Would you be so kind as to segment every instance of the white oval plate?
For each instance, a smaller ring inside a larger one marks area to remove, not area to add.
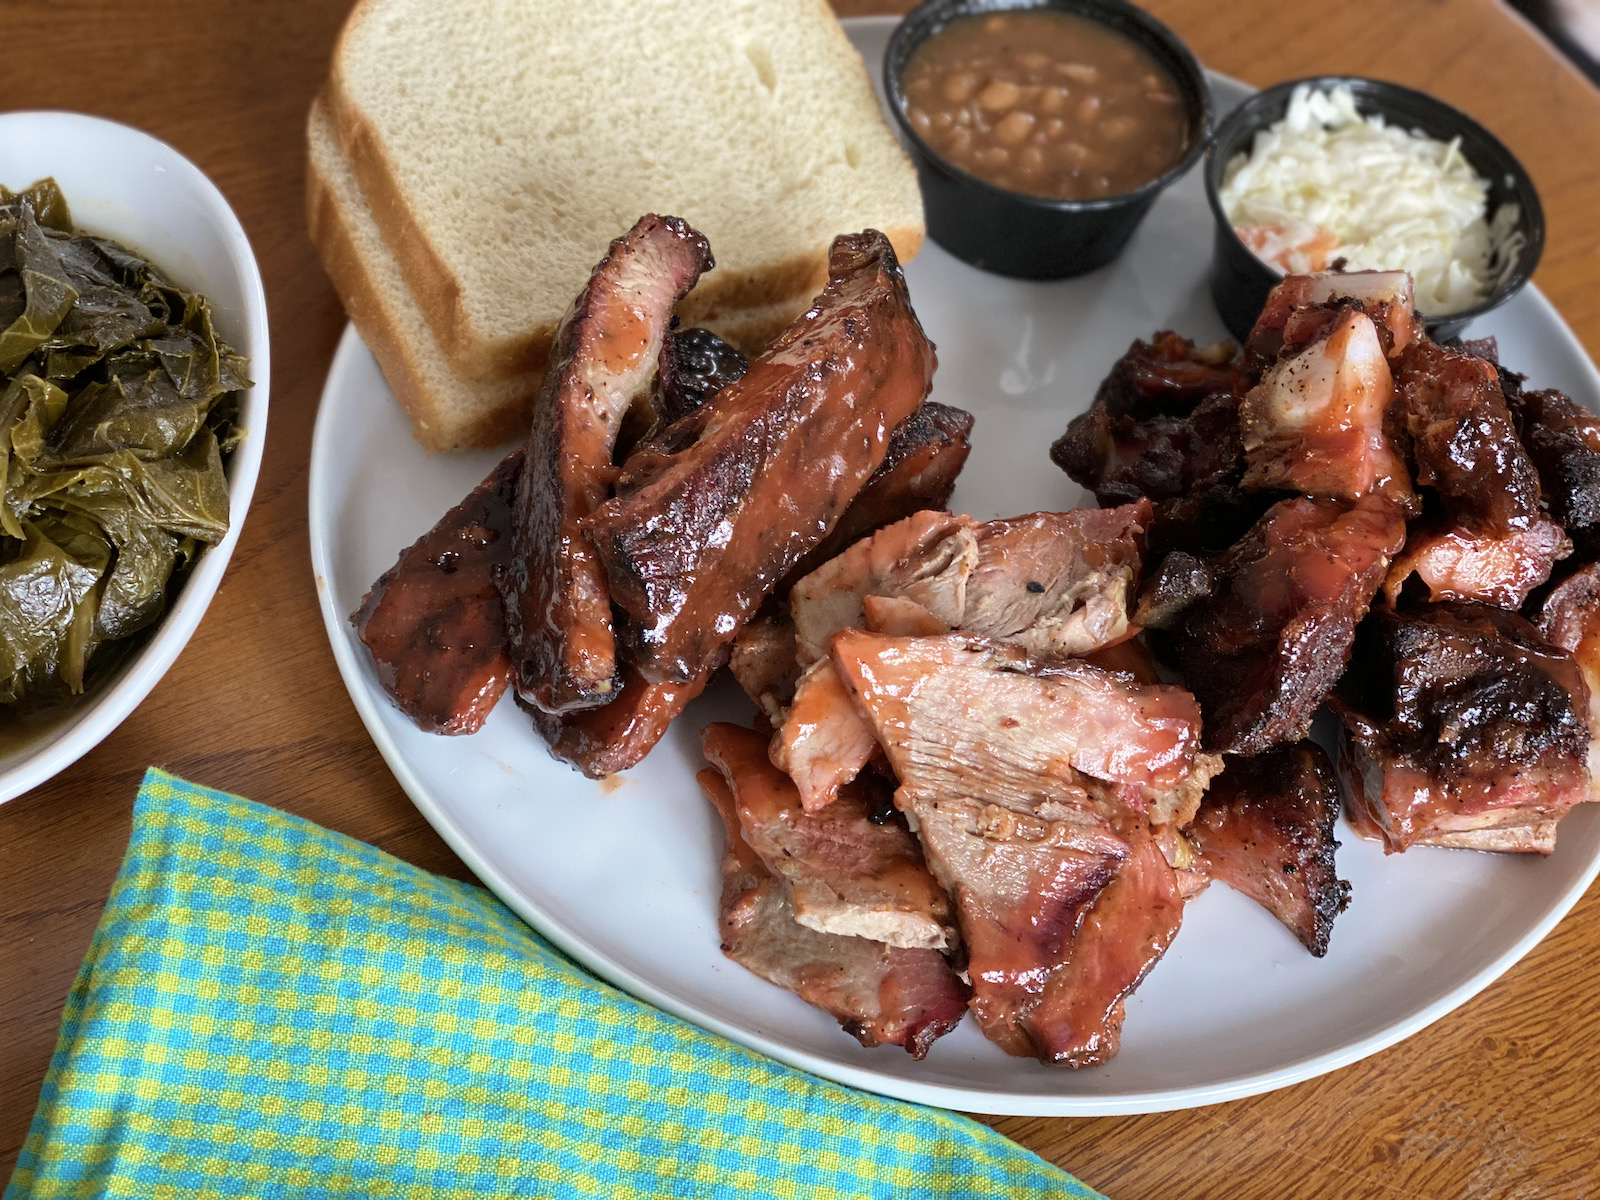
[[[310,487],[311,536],[317,585],[337,663],[366,726],[409,797],[480,878],[533,926],[598,974],[646,1001],[786,1062],[841,1082],[919,1102],[990,1113],[1089,1115],[1170,1110],[1258,1093],[1335,1069],[1406,1037],[1472,996],[1528,951],[1576,901],[1600,865],[1600,806],[1584,806],[1562,824],[1558,851],[1548,860],[1423,848],[1392,858],[1346,831],[1338,865],[1355,890],[1325,959],[1315,960],[1265,911],[1219,884],[1192,902],[1173,947],[1128,1003],[1121,1053],[1107,1066],[1077,1072],[1006,1056],[967,1021],[918,1064],[897,1048],[862,1049],[823,1014],[722,957],[717,931],[721,826],[695,784],[698,731],[712,719],[750,720],[754,708],[731,683],[696,702],[640,767],[601,785],[552,760],[522,713],[504,701],[477,735],[454,739],[421,733],[386,699],[347,619],[377,575],[490,471],[498,452],[432,457],[420,448],[354,328],[347,330],[330,371],[316,427]],[[1204,341],[1225,336],[1205,289],[1213,225],[1196,171],[1161,198],[1119,264],[1074,282],[1023,283],[977,272],[929,243],[906,271],[914,304],[940,355],[934,397],[977,413],[973,452],[951,505],[982,518],[1094,503],[1049,462],[1046,451],[1132,339],[1168,327]],[[1551,306],[1531,287],[1472,332],[1497,334],[1505,360],[1541,386],[1557,386],[1592,406],[1600,401],[1600,378]],[[870,65],[879,62],[893,20],[845,22]],[[1248,94],[1243,84],[1212,78],[1222,108]]]
[[[241,397],[240,422],[246,435],[229,460],[230,529],[220,543],[203,552],[149,643],[68,716],[21,737],[0,753],[0,802],[11,799],[57,774],[98,744],[141,703],[183,650],[218,588],[241,531],[259,473],[267,418],[270,360],[266,302],[259,270],[244,230],[222,194],[200,170],[170,146],[145,133],[105,119],[67,112],[18,112],[0,115],[0,183],[15,191],[53,175],[67,199],[75,225],[83,231],[111,238],[150,260],[175,282],[211,300],[217,331],[248,360],[253,384]]]

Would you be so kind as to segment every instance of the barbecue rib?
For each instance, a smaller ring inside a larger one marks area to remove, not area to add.
[[[814,303],[741,378],[691,416],[708,413],[697,440],[677,454],[655,456],[646,471],[623,464],[629,487],[596,509],[584,526],[605,569],[612,600],[627,616],[633,662],[648,681],[690,681],[756,611],[764,597],[833,527],[884,457],[890,432],[921,405],[930,387],[935,354],[910,307],[900,269],[887,239],[875,231],[835,238],[830,255],[830,281]]]
[[[1381,837],[1389,853],[1420,843],[1551,853],[1558,818],[1588,795],[1588,732],[1586,684],[1572,655],[1548,642],[1523,618],[1490,605],[1448,602],[1405,613],[1375,610],[1361,629],[1351,671],[1341,683],[1333,705],[1345,723],[1339,764],[1359,831]]]
[[[649,683],[629,666],[614,699],[606,705],[557,715],[546,713],[518,697],[519,705],[527,711],[553,756],[580,769],[587,776],[598,779],[630,768],[642,760],[664,735],[672,722],[703,689],[714,669],[709,669],[687,684]]]
[[[792,584],[844,551],[857,540],[919,511],[945,509],[969,453],[973,415],[964,410],[928,401],[894,428],[882,463],[863,486],[830,534],[805,556],[776,590],[781,596]]]
[[[425,731],[452,734],[471,733],[479,729],[509,683],[511,666],[506,647],[503,610],[496,579],[512,558],[511,507],[523,458],[520,449],[499,463],[485,481],[399,556],[398,561],[375,582],[352,619],[359,637],[372,654],[380,683],[399,708]]]
[[[965,1014],[969,990],[937,950],[896,948],[866,938],[819,932],[798,923],[787,890],[745,841],[731,790],[720,773],[707,768],[696,777],[723,819],[725,839],[721,868],[723,880],[720,921],[723,953],[735,962],[830,1014],[864,1046],[899,1045],[920,1060],[935,1040],[955,1027]]]
[[[1587,759],[1592,790],[1600,781],[1600,564],[1591,564],[1574,573],[1554,588],[1545,599],[1538,615],[1537,626],[1541,635],[1553,645],[1572,654],[1587,686],[1588,696],[1587,711],[1590,739]]]
[[[713,262],[705,239],[680,219],[652,215],[643,216],[629,233],[613,242],[557,332],[548,365],[537,394],[514,511],[512,560],[502,581],[515,687],[521,697],[548,713],[557,714],[604,704],[615,697],[619,674],[608,586],[582,525],[605,498],[613,473],[613,448],[625,414],[634,405],[647,403],[667,341],[673,306]],[[675,677],[682,683],[694,678],[697,668]]]
[[[1505,387],[1507,401],[1516,418],[1521,440],[1538,473],[1541,492],[1552,516],[1577,540],[1600,524],[1600,418],[1557,390],[1522,392],[1519,385]],[[1502,371],[1503,382],[1517,379]]]
[[[1314,956],[1326,955],[1334,919],[1348,903],[1350,886],[1336,877],[1334,826],[1342,805],[1334,769],[1323,748],[1304,739],[1251,758],[1236,758],[1211,784],[1194,821],[1183,831],[1199,855],[1202,872],[1257,901],[1289,929]]]

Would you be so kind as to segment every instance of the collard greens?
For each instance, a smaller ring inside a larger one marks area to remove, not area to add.
[[[249,386],[247,363],[216,335],[207,301],[174,285],[149,263],[108,240],[73,233],[67,202],[48,178],[17,194],[0,187],[0,554],[0,702],[9,704],[82,690],[96,651],[148,628],[162,615],[176,573],[227,532],[229,516],[224,460],[241,436],[235,422],[239,391]]]

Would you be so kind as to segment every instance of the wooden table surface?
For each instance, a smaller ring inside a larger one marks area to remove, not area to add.
[[[35,1104],[65,998],[126,844],[136,783],[149,763],[282,807],[448,876],[471,877],[403,795],[367,737],[338,677],[321,623],[309,565],[305,490],[317,397],[345,318],[304,230],[303,122],[349,0],[164,0],[25,0],[0,6],[7,105],[99,113],[151,131],[193,159],[224,191],[250,234],[265,277],[273,336],[274,393],[262,478],[234,560],[208,615],[175,667],[121,729],[57,779],[0,807],[0,1179],[9,1173]],[[1173,1114],[1095,1119],[993,1119],[998,1128],[1118,1199],[1600,1196],[1600,1122],[1591,1077],[1600,1067],[1600,900],[1593,889],[1546,941],[1484,993],[1406,1042],[1328,1076],[1252,1099]],[[1473,114],[1506,142],[1533,173],[1546,207],[1550,238],[1536,279],[1593,354],[1600,353],[1600,95],[1508,9],[1490,0],[1357,0],[1313,7],[1261,1],[1157,0],[1150,5],[1211,66],[1258,85],[1325,71],[1370,74],[1429,91]],[[841,1],[843,12],[877,11],[882,5]]]

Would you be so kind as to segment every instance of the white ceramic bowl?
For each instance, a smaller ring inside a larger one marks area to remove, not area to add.
[[[243,394],[239,418],[246,435],[229,461],[230,529],[221,542],[203,552],[153,636],[137,654],[69,716],[0,750],[0,803],[49,780],[100,742],[146,697],[188,642],[217,588],[240,533],[259,473],[266,425],[270,367],[266,301],[259,270],[242,226],[216,186],[179,152],[147,134],[105,119],[63,112],[18,112],[0,115],[0,184],[17,191],[42,177],[53,176],[65,194],[77,229],[111,238],[152,261],[177,284],[209,297],[220,336],[248,359],[254,386]]]

